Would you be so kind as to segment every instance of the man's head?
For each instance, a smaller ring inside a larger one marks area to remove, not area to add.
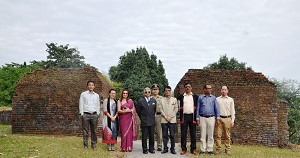
[[[184,84],[185,92],[186,93],[191,93],[192,89],[192,87],[190,83],[186,83]]]
[[[95,85],[94,81],[88,81],[87,84],[88,90],[92,92],[94,90],[95,86]]]
[[[223,96],[227,96],[228,94],[229,89],[225,84],[223,87],[222,85],[221,92],[222,97]]]
[[[157,84],[153,84],[151,88],[152,90],[152,94],[153,96],[157,96],[159,93],[159,85]]]
[[[164,90],[165,97],[170,97],[171,95],[171,87],[170,86],[166,86],[165,85]]]
[[[211,85],[207,84],[203,86],[204,93],[207,95],[211,94],[212,89]]]
[[[151,88],[147,87],[144,89],[144,96],[148,98],[149,96],[150,98],[151,93],[150,89]]]

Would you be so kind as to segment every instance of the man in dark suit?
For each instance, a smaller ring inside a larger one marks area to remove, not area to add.
[[[154,98],[150,97],[151,93],[150,87],[149,89],[148,87],[144,89],[144,97],[140,99],[136,107],[136,110],[139,117],[141,121],[142,137],[142,143],[143,153],[146,154],[148,153],[147,142],[147,138],[149,135],[149,152],[153,154],[155,153],[154,146],[154,140],[155,122],[156,102],[156,101]]]

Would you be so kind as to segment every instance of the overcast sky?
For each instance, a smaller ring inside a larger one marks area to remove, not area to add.
[[[300,72],[299,68],[300,54],[300,0],[294,0],[180,0],[69,0],[0,0],[0,66],[13,62],[21,63],[36,60],[46,60],[47,53],[45,43],[57,43],[61,45],[67,44],[78,49],[85,58],[85,62],[98,68],[100,72],[108,72],[110,66],[117,65],[121,55],[130,50],[143,45],[151,53],[155,54],[163,63],[170,84],[173,89],[185,73],[190,69],[199,69],[219,59],[221,55],[227,54],[228,58],[234,57],[241,62],[245,62],[257,72],[261,72],[269,78],[286,79],[294,79],[300,81]]]

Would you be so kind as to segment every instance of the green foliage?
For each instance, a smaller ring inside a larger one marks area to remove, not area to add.
[[[277,86],[277,95],[279,99],[287,101],[289,105],[288,117],[289,133],[289,138],[292,143],[296,144],[300,144],[300,82],[293,80],[285,80],[279,81],[275,79],[271,79]]]
[[[22,64],[12,63],[11,64],[7,64],[1,67],[0,70],[0,106],[11,106],[12,102],[12,98],[14,93],[14,89],[20,78],[24,76],[26,73],[31,72],[35,70],[40,69],[40,67],[34,64],[28,65],[26,63]]]
[[[84,62],[84,56],[81,56],[79,51],[75,48],[69,48],[69,45],[60,45],[52,43],[48,44],[46,42],[47,49],[45,50],[49,53],[47,57],[47,61],[32,61],[31,63],[38,65],[44,68],[44,69],[61,68],[77,68],[90,67],[96,70],[98,70],[96,68],[89,65]]]
[[[149,89],[154,82],[160,85],[161,89],[168,84],[162,62],[159,60],[158,62],[156,55],[153,54],[149,55],[145,47],[140,47],[135,50],[128,51],[122,56],[120,57],[119,64],[115,66],[110,67],[109,72],[110,79],[114,82],[121,83],[123,88],[127,88],[129,90],[130,96],[136,103],[139,98],[143,96],[142,92],[145,87],[149,87]]]
[[[209,64],[205,67],[202,69],[210,69],[214,70],[218,69],[229,70],[249,70],[253,71],[251,67],[246,67],[246,63],[245,62],[241,62],[239,63],[237,59],[233,58],[229,59],[226,54],[222,56],[221,56],[218,62],[215,62],[211,64]]]

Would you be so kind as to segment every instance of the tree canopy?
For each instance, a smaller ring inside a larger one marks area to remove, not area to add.
[[[148,51],[143,47],[139,47],[135,49],[137,50],[132,49],[131,51],[127,52],[119,58],[119,62],[117,66],[111,66],[109,70],[109,74],[111,81],[121,83],[123,88],[127,88],[129,90],[131,98],[136,101],[143,96],[142,92],[145,87],[149,87],[150,88],[152,84],[156,83],[160,85],[161,93],[164,86],[168,85],[168,81],[165,74],[165,70],[161,61],[162,60],[157,60],[157,56],[153,54],[149,55]]]
[[[97,68],[93,67],[88,64],[87,65],[84,61],[84,56],[81,56],[80,53],[77,48],[69,48],[69,44],[64,45],[60,45],[52,43],[48,44],[46,43],[47,48],[46,51],[47,52],[49,53],[46,61],[35,61],[35,60],[30,63],[38,65],[45,69],[58,68],[77,68],[90,67],[97,70]]]
[[[277,86],[277,95],[279,99],[283,100],[288,102],[289,106],[288,115],[289,135],[289,139],[292,143],[296,144],[300,144],[300,82],[293,80],[287,80],[285,79],[280,81],[275,79],[271,79]]]
[[[0,106],[11,106],[12,102],[12,98],[14,93],[14,89],[19,80],[23,77],[26,73],[31,72],[37,69],[40,69],[40,67],[36,65],[27,65],[25,61],[24,64],[20,64],[12,62],[11,64],[7,64],[1,67],[0,70]]]
[[[246,67],[246,63],[244,62],[237,62],[239,61],[235,58],[231,58],[229,59],[226,54],[222,56],[219,59],[219,61],[209,64],[202,69],[210,69],[214,70],[218,69],[231,70],[249,70],[253,71],[251,67]]]

